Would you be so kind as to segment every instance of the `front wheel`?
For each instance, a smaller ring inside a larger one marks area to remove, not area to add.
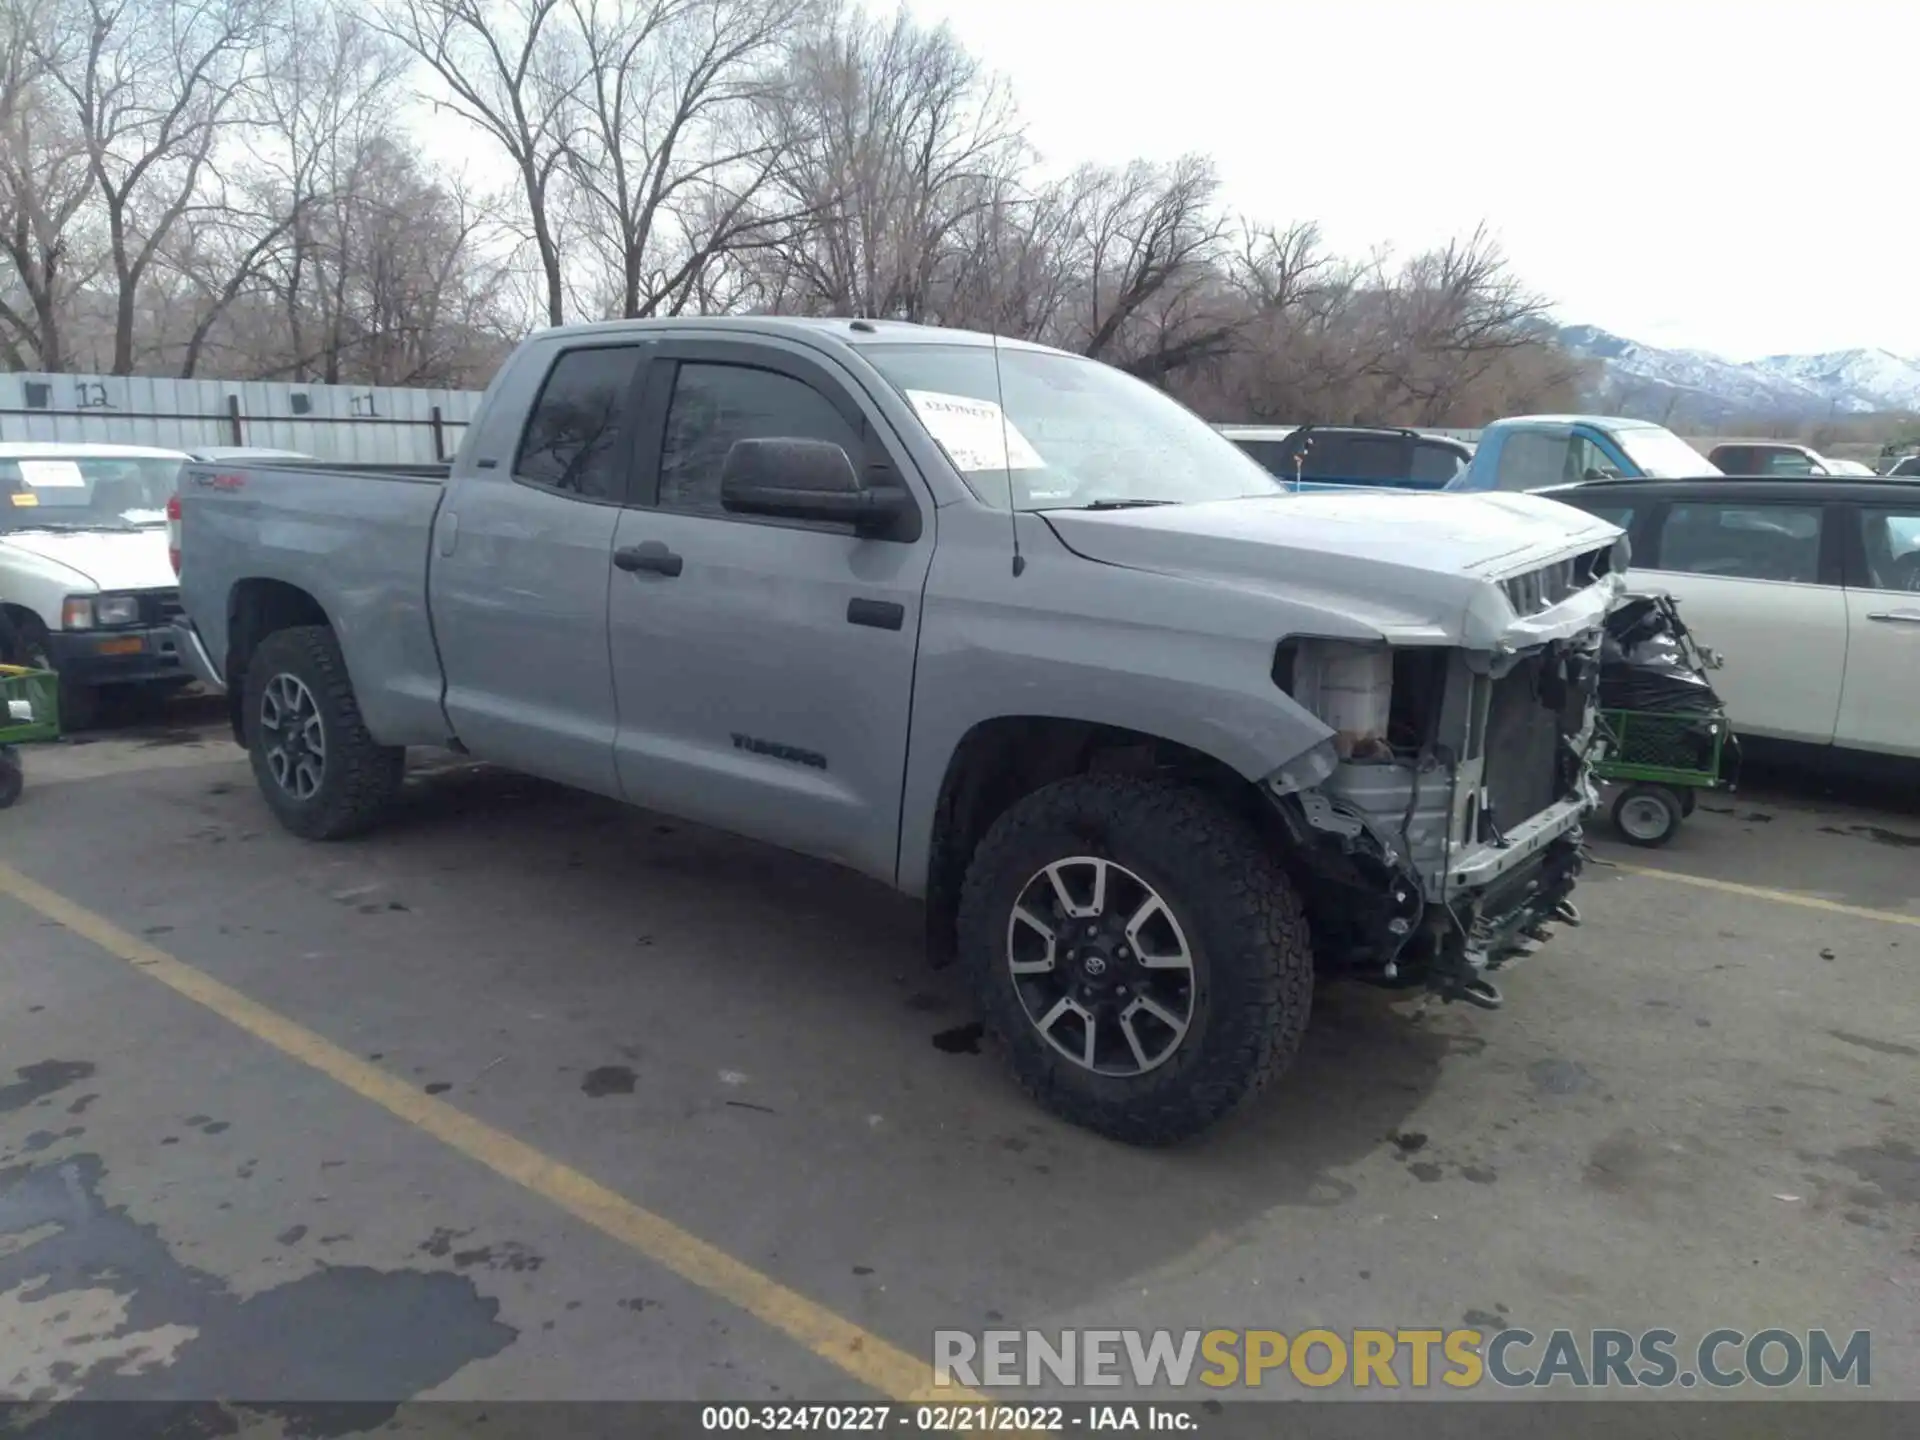
[[[274,632],[259,645],[246,670],[243,718],[250,762],[264,798],[284,828],[305,839],[336,840],[362,833],[380,822],[404,779],[404,749],[379,745],[364,727],[336,636],[328,626],[302,626]]]
[[[1685,812],[1680,796],[1666,785],[1635,784],[1627,787],[1616,797],[1612,810],[1612,820],[1617,831],[1629,844],[1652,849],[1667,844],[1682,824]]]
[[[57,701],[62,734],[70,734],[92,729],[99,722],[101,697],[98,688],[77,683],[66,673],[59,673]],[[17,626],[25,666],[40,670],[55,670],[49,633],[38,617],[30,616]]]
[[[959,950],[984,1022],[1004,1046],[1022,1088],[1060,1117],[1126,1143],[1163,1146],[1196,1136],[1243,1105],[1286,1067],[1298,1049],[1312,1003],[1312,949],[1302,909],[1283,871],[1250,825],[1204,793],[1156,779],[1087,775],[1049,785],[1017,802],[991,828],[970,862],[959,913]]]
[[[0,809],[9,808],[19,800],[24,788],[24,774],[19,753],[13,747],[0,745]]]

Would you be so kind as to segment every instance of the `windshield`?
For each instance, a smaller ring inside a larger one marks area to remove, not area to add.
[[[128,530],[165,524],[165,506],[174,493],[182,461],[161,457],[119,458],[43,455],[30,458],[0,458],[0,532],[34,529]]]
[[[982,502],[1003,509],[1010,500],[1021,511],[1129,502],[1184,503],[1279,493],[1284,489],[1266,470],[1186,408],[1147,384],[1099,362],[1073,356],[1007,347],[1000,350],[997,380],[994,350],[988,346],[879,344],[863,347],[863,353],[906,398]]]
[[[1615,439],[1631,461],[1649,478],[1691,478],[1722,473],[1698,451],[1667,429],[1647,428],[1622,429],[1615,432]]]

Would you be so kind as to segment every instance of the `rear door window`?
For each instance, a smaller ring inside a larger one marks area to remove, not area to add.
[[[1823,507],[1819,506],[1743,502],[1677,503],[1671,507],[1661,528],[1657,568],[1666,571],[1753,580],[1809,584],[1818,582]]]
[[[1869,587],[1874,589],[1920,594],[1920,502],[1903,506],[1865,508],[1860,513]]]
[[[524,432],[512,474],[523,483],[587,499],[616,502],[625,498],[630,449],[625,419],[642,350],[630,345],[574,349],[562,353],[546,379]]]

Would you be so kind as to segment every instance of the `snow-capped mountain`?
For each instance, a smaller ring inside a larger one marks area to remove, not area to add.
[[[1570,352],[1598,363],[1594,404],[1665,423],[1714,424],[1732,420],[1767,418],[1821,419],[1839,415],[1897,411],[1920,412],[1920,361],[1873,349],[1857,349],[1814,355],[1777,355],[1742,364],[1698,350],[1670,350],[1644,345],[1591,325],[1562,326],[1558,338]]]

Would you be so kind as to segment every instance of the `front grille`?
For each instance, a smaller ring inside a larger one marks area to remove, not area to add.
[[[140,602],[140,624],[149,627],[167,626],[178,616],[184,613],[177,589],[144,592],[138,597]]]
[[[1562,714],[1554,703],[1551,684],[1543,688],[1548,662],[1537,656],[1522,661],[1508,674],[1492,683],[1486,726],[1484,782],[1491,822],[1501,831],[1509,830],[1549,807],[1560,797]]]
[[[1579,555],[1503,581],[1502,588],[1516,615],[1524,618],[1544,612],[1607,574],[1611,563],[1612,546],[1603,546]]]

